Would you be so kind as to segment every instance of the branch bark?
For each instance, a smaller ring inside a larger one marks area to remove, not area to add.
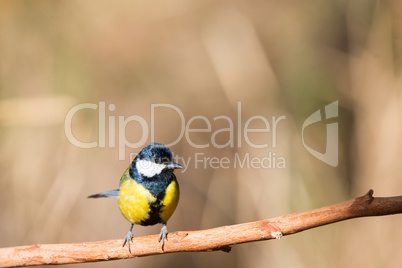
[[[126,248],[122,248],[122,239],[103,241],[65,244],[50,244],[0,248],[0,267],[6,267],[39,265],[50,264],[66,264],[101,261],[121,259],[146,256],[166,253],[222,250],[228,252],[230,251],[230,245],[278,238],[320,226],[358,217],[379,216],[402,213],[402,196],[392,197],[373,197],[373,190],[370,190],[366,195],[344,202],[308,211],[295,213],[266,220],[197,231],[182,231],[169,233],[167,242],[163,251],[161,250],[157,235],[139,237],[135,237],[131,245],[131,255]]]

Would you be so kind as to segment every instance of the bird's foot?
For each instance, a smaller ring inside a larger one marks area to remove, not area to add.
[[[167,241],[167,236],[168,232],[166,224],[164,224],[162,228],[159,236],[159,240],[157,241],[161,242],[161,246],[163,252],[164,250],[164,246],[165,238]]]
[[[130,241],[132,241],[133,235],[132,231],[130,229],[127,234],[124,238],[124,241],[122,247],[123,247],[127,244],[129,252],[131,253],[130,245]]]

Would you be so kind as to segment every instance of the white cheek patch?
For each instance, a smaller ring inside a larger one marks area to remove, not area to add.
[[[167,168],[166,167],[166,165],[162,164],[158,164],[150,161],[148,160],[138,160],[136,163],[136,167],[139,173],[144,176],[148,177],[152,177],[161,173],[163,169]]]

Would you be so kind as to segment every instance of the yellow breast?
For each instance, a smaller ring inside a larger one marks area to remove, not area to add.
[[[180,192],[179,190],[179,186],[176,180],[173,180],[169,185],[166,190],[165,196],[162,202],[162,207],[160,212],[160,216],[163,222],[165,222],[169,220],[176,208],[178,204]]]
[[[140,224],[140,222],[146,220],[149,216],[150,208],[149,204],[155,202],[156,198],[146,189],[142,185],[131,179],[127,179],[120,186],[118,203],[120,210],[123,215],[130,223],[135,224]]]
[[[132,224],[147,224],[145,225],[167,222],[172,215],[178,204],[180,191],[179,190],[179,186],[175,177],[173,179],[166,189],[165,194],[162,200],[158,200],[154,195],[141,184],[130,178],[129,173],[129,168],[123,175],[120,182],[119,197],[118,202],[119,208],[124,217]]]

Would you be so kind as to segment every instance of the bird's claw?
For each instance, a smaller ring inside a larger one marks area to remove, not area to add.
[[[122,247],[123,247],[127,244],[129,252],[131,253],[130,245],[130,241],[132,241],[133,236],[133,232],[132,234],[131,229],[124,238],[124,241]]]
[[[163,252],[164,250],[164,245],[165,239],[167,242],[167,237],[168,231],[166,225],[163,225],[163,226],[159,235],[159,240],[157,241],[161,242],[161,246]]]

